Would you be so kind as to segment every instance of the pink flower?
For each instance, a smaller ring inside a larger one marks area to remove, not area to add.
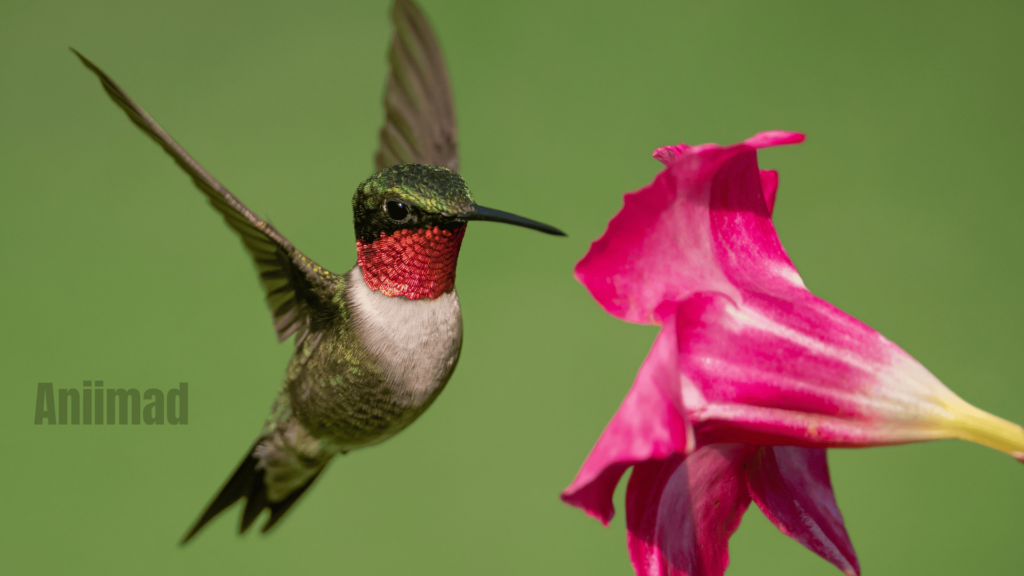
[[[850,574],[859,574],[857,560],[832,492],[824,448],[872,446],[948,438],[971,440],[1024,460],[1024,429],[965,403],[903,350],[867,326],[810,293],[782,247],[770,220],[779,178],[776,172],[758,170],[756,149],[804,141],[803,134],[767,131],[736,145],[667,146],[653,154],[667,166],[647,187],[625,196],[624,207],[576,267],[576,276],[609,313],[630,322],[659,324],[662,328],[632,387],[562,499],[607,523],[613,515],[612,491],[626,469],[634,465],[626,496],[629,552],[638,575],[722,575],[728,563],[727,545],[751,499],[781,531]]]

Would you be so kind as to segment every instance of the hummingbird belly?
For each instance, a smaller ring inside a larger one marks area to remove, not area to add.
[[[345,452],[379,443],[405,428],[430,406],[450,377],[458,360],[462,337],[461,311],[454,289],[436,298],[413,300],[402,297],[389,297],[368,288],[358,266],[345,275],[344,289],[345,313],[338,324],[309,338],[311,350],[298,350],[289,371],[289,394],[294,415],[309,433],[321,439],[323,447],[331,452]]]

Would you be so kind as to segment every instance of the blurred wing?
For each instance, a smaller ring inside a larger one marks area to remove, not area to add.
[[[309,331],[311,322],[328,310],[342,277],[326,270],[300,252],[272,226],[253,213],[201,166],[113,81],[85,57],[73,50],[85,65],[98,76],[107,93],[127,114],[133,122],[165,149],[192,178],[196,186],[206,195],[212,206],[220,212],[229,226],[237,232],[256,264],[273,317],[275,330],[280,342],[296,332],[296,345],[302,342]]]
[[[458,170],[455,120],[449,79],[439,45],[427,19],[412,0],[396,0],[392,12],[394,32],[389,53],[390,68],[385,95],[385,123],[380,132],[380,148],[375,157],[377,171],[398,164],[412,163],[432,165]]]

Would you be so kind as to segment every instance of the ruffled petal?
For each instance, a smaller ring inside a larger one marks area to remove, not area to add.
[[[623,209],[611,220],[605,234],[593,243],[587,254],[576,266],[576,276],[608,312],[627,321],[642,323],[660,323],[664,317],[659,311],[665,302],[678,302],[698,291],[718,291],[738,297],[732,271],[752,264],[758,273],[783,274],[787,282],[802,283],[779,244],[771,223],[756,162],[756,148],[802,141],[803,135],[784,132],[761,133],[743,143],[727,147],[712,145],[663,147],[654,155],[668,165],[648,186],[625,196]],[[729,259],[729,247],[739,249],[743,261]]]
[[[650,461],[635,466],[628,484],[626,497],[628,546],[635,571],[640,576],[722,576],[728,564],[728,539],[735,532],[750,501],[743,467],[756,447],[731,444],[704,447],[685,458],[677,456],[664,461]]]
[[[671,389],[676,379],[677,347],[674,329],[663,329],[656,340],[630,391],[585,461],[575,480],[560,496],[567,503],[581,508],[607,525],[614,513],[612,498],[616,485],[627,468],[634,463],[652,459],[663,459],[675,454],[684,454],[692,449],[694,441],[692,431],[683,415],[662,393],[662,389]]]
[[[652,156],[663,164],[667,166],[677,158],[682,155],[685,150],[689,148],[689,146],[681,142],[680,144],[661,147],[655,150]]]
[[[786,446],[760,447],[751,459],[747,474],[750,495],[761,510],[780,531],[796,540],[850,576],[856,576],[860,573],[857,558],[847,532],[830,483],[826,452],[822,449]]]

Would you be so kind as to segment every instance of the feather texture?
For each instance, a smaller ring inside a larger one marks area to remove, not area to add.
[[[391,13],[394,30],[389,53],[390,68],[385,91],[385,123],[380,132],[380,148],[375,157],[376,171],[398,164],[424,164],[458,170],[455,117],[449,79],[440,47],[427,19],[418,7],[410,0],[396,0]]]
[[[339,288],[341,277],[325,269],[299,251],[277,230],[250,210],[225,187],[211,175],[173,139],[107,75],[86,58],[72,49],[86,67],[98,76],[107,94],[122,109],[136,125],[163,147],[181,168],[187,172],[212,205],[239,236],[255,262],[273,318],[275,330],[280,342],[296,333],[296,345],[300,345],[318,316],[329,313],[333,295]]]

